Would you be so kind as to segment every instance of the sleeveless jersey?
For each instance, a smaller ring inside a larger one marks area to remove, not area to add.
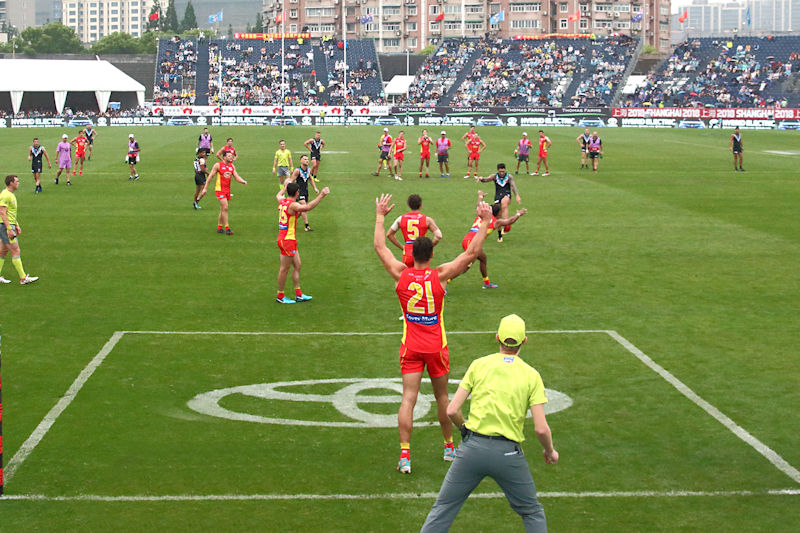
[[[482,220],[477,215],[473,223],[473,224],[466,234],[462,243],[465,251],[469,243],[475,236],[479,231]],[[495,229],[496,217],[492,216],[490,223],[488,227],[487,234],[488,235]]]
[[[590,138],[587,144],[587,146],[590,152],[598,152],[602,143],[600,138],[599,137],[595,139],[594,138]]]
[[[296,231],[297,213],[291,214],[288,213],[289,206],[294,202],[291,198],[285,198],[279,201],[279,206],[278,210],[279,214],[278,227],[279,231],[278,240],[296,240]]]
[[[741,135],[734,134],[732,135],[733,143],[733,150],[741,152],[742,150]]]
[[[405,152],[406,140],[403,138],[399,138],[394,141],[395,147],[395,154],[404,154]]]
[[[201,134],[198,139],[200,148],[209,148],[211,147],[212,137],[210,134]]]
[[[205,165],[205,158],[196,158],[194,161],[194,165],[195,177],[201,179],[201,180],[205,178],[205,174],[202,169],[202,165]]]
[[[495,193],[495,198],[500,198],[504,196],[511,196],[510,174],[506,173],[502,179],[497,172],[494,176],[494,180],[496,192]]]
[[[87,126],[85,130],[85,133],[88,140],[91,140],[93,137],[95,133],[95,131],[89,126]]]
[[[321,150],[322,140],[317,141],[315,138],[311,140],[310,152],[311,158],[318,158],[321,154]]]
[[[421,147],[421,154],[425,155],[425,154],[429,155],[430,153],[430,146],[432,142],[429,138],[420,138],[419,142]]]
[[[467,147],[470,153],[475,155],[479,154],[480,146],[481,148],[481,143],[476,134],[475,136],[471,137],[469,142],[467,143]]]
[[[418,212],[410,212],[401,216],[399,225],[403,236],[406,247],[410,254],[410,247],[417,238],[426,234],[428,230],[427,219],[426,215]]]
[[[310,172],[310,168],[303,169],[302,167],[298,167],[299,174],[296,180],[297,185],[298,184],[301,196],[308,198],[308,183],[311,178]]]
[[[518,153],[521,155],[529,155],[530,147],[531,149],[532,143],[527,139],[522,139],[519,141],[518,148]]]
[[[41,165],[42,161],[44,147],[40,145],[37,149],[32,146],[30,148],[30,152],[32,159],[32,164],[37,164]]]
[[[84,153],[86,144],[88,143],[88,140],[84,137],[77,137],[75,141],[76,143],[76,154],[80,155]]]
[[[439,280],[439,274],[437,270],[429,268],[423,269],[416,269],[412,267],[404,269],[396,286],[396,290],[404,316],[404,329],[402,342],[408,349],[423,353],[437,353],[447,345],[443,321],[443,305],[446,292]]]
[[[590,139],[591,139],[591,135],[583,134],[582,134],[581,138],[581,142],[585,148],[588,144]]]
[[[139,147],[138,142],[134,140],[135,141],[129,141],[128,144],[128,156],[131,157],[136,157],[139,151]]]
[[[393,141],[391,136],[387,134],[382,137],[381,142],[381,150],[388,153],[391,149],[391,148]]]
[[[218,171],[216,179],[215,190],[216,192],[230,193],[231,180],[235,169],[233,164],[223,163],[219,163]]]
[[[542,136],[540,137],[539,138],[539,155],[543,157],[547,155],[547,137],[543,136]]]

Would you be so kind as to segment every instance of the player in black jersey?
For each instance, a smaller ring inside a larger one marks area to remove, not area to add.
[[[734,162],[734,170],[744,172],[745,170],[742,166],[742,160],[743,144],[740,132],[739,127],[736,127],[733,134],[730,136],[729,148],[733,154]],[[738,169],[737,166],[737,159],[738,161]]]
[[[315,181],[319,181],[318,176],[318,171],[321,159],[321,151],[325,145],[325,141],[321,139],[321,134],[318,130],[313,137],[305,142],[304,145],[310,151],[311,169],[311,176]]]
[[[299,187],[299,195],[296,201],[302,205],[308,204],[309,199],[308,184],[310,182],[318,196],[319,191],[313,178],[309,166],[309,156],[303,155],[300,159],[300,167],[294,170],[292,174],[287,180],[287,182],[295,182]],[[305,227],[305,231],[314,231],[309,225],[307,211],[301,212]]]
[[[581,148],[581,169],[589,168],[589,164],[587,163],[588,143],[591,136],[587,127],[583,134],[579,135],[576,140]]]
[[[495,193],[494,204],[499,204],[501,218],[505,219],[509,218],[508,211],[512,193],[514,194],[519,205],[522,201],[512,175],[508,174],[504,163],[497,164],[497,172],[491,176],[483,177],[474,176],[476,180],[482,182],[494,182],[495,186]],[[498,242],[503,242],[503,231],[508,232],[512,226],[508,225],[504,227],[502,226],[496,228],[498,233]]]
[[[199,148],[194,163],[194,168],[196,189],[193,204],[194,209],[198,210],[201,209],[199,202],[203,195],[203,190],[208,174],[207,164],[208,148]]]
[[[92,124],[89,124],[84,130],[86,138],[88,142],[88,160],[91,160],[92,155],[93,151],[93,142],[97,136],[97,131],[94,129]]]
[[[29,149],[28,161],[31,161],[32,171],[35,181],[35,193],[39,193],[42,192],[42,188],[40,184],[40,179],[43,166],[42,161],[42,157],[46,158],[48,164],[48,168],[52,168],[52,166],[48,155],[44,147],[39,145],[38,137],[33,139],[33,145]]]

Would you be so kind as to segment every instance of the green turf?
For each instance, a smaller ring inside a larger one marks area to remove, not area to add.
[[[433,263],[454,258],[472,220],[478,184],[462,179],[466,169],[462,148],[453,149],[452,178],[419,180],[410,154],[403,182],[372,177],[380,128],[323,128],[328,152],[324,155],[321,179],[333,192],[309,215],[316,232],[300,234],[303,289],[314,301],[289,307],[275,304],[277,178],[269,174],[280,137],[296,152],[313,129],[212,128],[216,146],[231,135],[240,154],[237,169],[250,185],[234,184],[230,218],[234,237],[216,235],[216,200],[207,196],[199,213],[191,209],[193,150],[197,128],[139,128],[134,131],[142,147],[139,182],[129,183],[124,162],[128,129],[101,128],[94,158],[71,188],[52,185],[53,170],[43,174],[44,194],[35,195],[24,153],[34,134],[53,155],[62,130],[0,130],[7,172],[22,176],[18,196],[25,268],[42,279],[35,286],[1,286],[5,463],[115,331],[401,332],[392,282],[372,251],[375,196],[393,192],[400,215],[407,195],[416,191],[445,234]],[[800,251],[798,157],[766,153],[797,150],[797,132],[744,132],[746,173],[733,173],[727,131],[601,130],[605,151],[598,174],[579,170],[578,130],[550,129],[552,176],[516,178],[528,213],[500,245],[491,237],[485,246],[496,291],[481,291],[479,272],[471,271],[449,285],[446,309],[453,377],[461,377],[472,359],[494,350],[492,335],[464,335],[457,331],[492,330],[504,314],[518,312],[532,329],[614,329],[793,466],[800,467],[797,326]],[[6,486],[7,495],[80,496],[252,494],[392,494],[437,492],[445,471],[437,425],[416,428],[413,440],[414,474],[402,477],[394,471],[398,446],[396,429],[269,425],[225,420],[196,413],[186,406],[194,396],[214,389],[280,381],[398,377],[398,336],[192,336],[126,334]],[[604,334],[533,335],[522,355],[540,370],[548,387],[570,395],[574,406],[548,417],[562,461],[546,467],[530,426],[525,447],[539,491],[756,491],[758,495],[630,498],[542,498],[552,531],[792,531],[800,518],[798,496],[764,496],[768,489],[797,488],[797,484]],[[417,531],[433,500],[146,502],[0,501],[0,531],[138,530]],[[268,401],[234,394],[219,402],[223,407],[256,415],[322,421],[350,421],[326,403]],[[521,530],[521,526],[502,498],[467,502],[453,530]],[[512,166],[512,152],[521,130],[484,128],[483,174],[501,160]],[[331,395],[342,386],[293,387],[292,392]],[[392,416],[393,405],[360,404],[365,411]],[[496,492],[496,484],[485,482],[478,492]],[[369,390],[361,395],[391,395],[391,390]],[[465,131],[447,128],[454,142]],[[9,260],[2,275],[16,278]],[[432,410],[421,421],[434,422]]]

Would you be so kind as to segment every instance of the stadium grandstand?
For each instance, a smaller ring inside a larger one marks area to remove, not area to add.
[[[800,75],[800,36],[777,36],[772,37],[738,37],[734,40],[722,38],[698,38],[683,42],[653,73],[649,74],[637,90],[622,103],[625,107],[797,107],[800,103],[800,93],[797,88]]]

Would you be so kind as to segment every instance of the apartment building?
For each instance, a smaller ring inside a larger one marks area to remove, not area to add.
[[[147,20],[152,4],[152,0],[62,0],[62,23],[74,30],[83,43],[95,42],[107,35],[117,32],[129,33],[135,37],[140,37],[147,27]]]
[[[593,33],[601,36],[616,33],[645,38],[646,43],[660,50],[668,51],[670,44],[670,0],[567,0],[563,1],[521,0],[264,0],[264,19],[269,31],[279,31],[280,25],[275,22],[280,12],[285,12],[285,28],[287,32],[307,31],[314,37],[328,36],[341,39],[344,22],[348,39],[375,39],[377,51],[388,53],[420,50],[442,38],[474,38],[486,36],[508,39],[516,35],[539,35],[549,33]],[[492,16],[503,11],[503,20],[493,24]]]

